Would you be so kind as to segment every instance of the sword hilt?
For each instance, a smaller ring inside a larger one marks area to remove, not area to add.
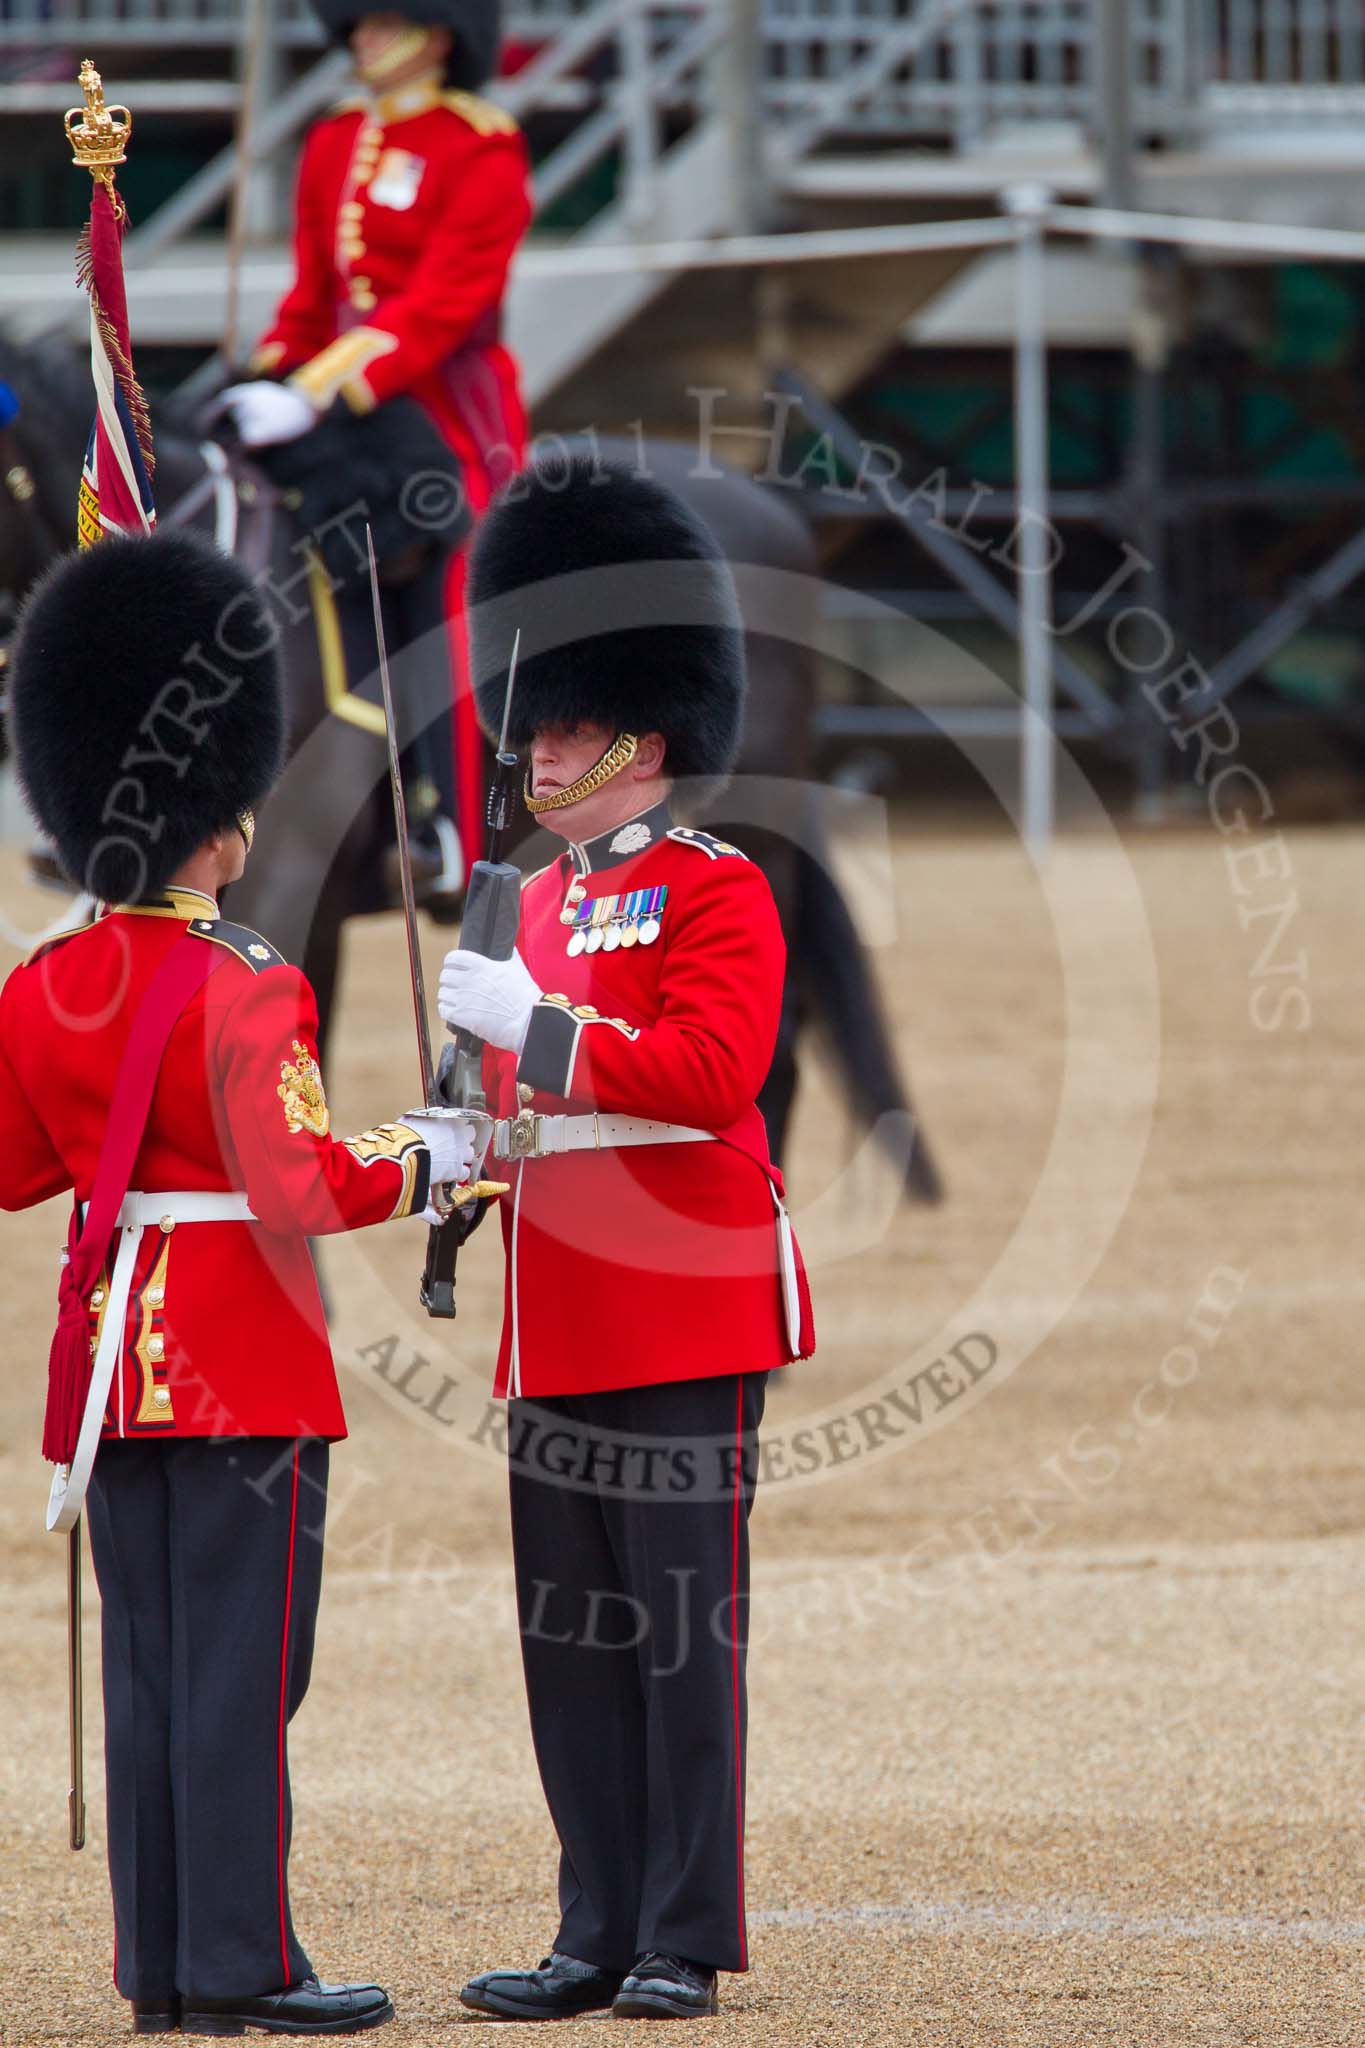
[[[432,1318],[452,1319],[456,1316],[455,1277],[459,1251],[484,1214],[485,1202],[480,1198],[455,1207],[442,1223],[429,1227],[426,1257],[419,1290],[421,1305]],[[453,1108],[482,1109],[485,1101],[480,1087],[473,1101],[467,1081],[458,1079],[461,1069],[468,1075],[468,1064],[454,1040],[444,1045],[435,1080],[435,1092],[440,1101]]]

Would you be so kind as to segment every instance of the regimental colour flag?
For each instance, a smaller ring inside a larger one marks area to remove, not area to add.
[[[127,214],[110,178],[93,183],[90,220],[78,246],[77,271],[90,299],[92,371],[96,396],[96,410],[85,454],[78,499],[78,542],[88,548],[109,532],[149,533],[156,524],[151,482],[154,464],[148,406],[134,374],[121,250]]]

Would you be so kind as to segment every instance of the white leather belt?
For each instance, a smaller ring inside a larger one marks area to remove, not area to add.
[[[91,1470],[102,1433],[104,1417],[116,1365],[124,1349],[126,1314],[138,1248],[145,1228],[158,1226],[167,1233],[181,1223],[256,1220],[243,1191],[128,1191],[115,1219],[118,1237],[89,1390],[75,1453],[69,1467],[59,1466],[53,1478],[46,1517],[47,1530],[57,1533],[70,1529],[81,1512]],[[83,1222],[87,1204],[79,1205]]]
[[[496,1120],[490,1150],[493,1158],[509,1160],[536,1158],[583,1150],[716,1141],[713,1133],[705,1130],[621,1114],[547,1115],[524,1111],[515,1118]]]
[[[244,1191],[208,1190],[146,1193],[131,1191],[126,1194],[116,1219],[117,1226],[143,1228],[169,1217],[173,1223],[200,1221],[257,1221]],[[81,1204],[82,1222],[87,1204]]]

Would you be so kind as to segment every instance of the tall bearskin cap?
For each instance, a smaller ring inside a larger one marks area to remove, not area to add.
[[[172,528],[147,537],[111,536],[54,564],[35,587],[24,608],[11,657],[10,720],[19,773],[31,805],[71,879],[103,901],[132,901],[156,895],[204,840],[263,799],[279,771],[285,738],[277,625],[244,568],[200,536]]]
[[[495,74],[501,37],[500,0],[401,0],[392,11],[413,25],[450,28],[454,40],[446,68],[446,83],[451,89],[476,92]],[[332,41],[345,44],[357,22],[370,10],[356,0],[313,0],[314,10]]]
[[[500,725],[513,636],[522,632],[509,739],[524,748],[538,728],[600,722],[616,732],[659,732],[666,742],[666,770],[673,778],[712,782],[729,772],[739,743],[745,683],[742,631],[732,574],[710,532],[679,498],[647,475],[585,455],[545,457],[509,482],[477,527],[470,569],[471,647],[479,712],[485,731],[496,738]]]

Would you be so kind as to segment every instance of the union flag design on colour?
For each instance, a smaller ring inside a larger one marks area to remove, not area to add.
[[[148,407],[134,375],[121,251],[127,211],[111,186],[97,180],[93,192],[90,221],[78,247],[78,277],[89,293],[91,316],[91,359],[97,406],[86,449],[78,496],[77,535],[80,547],[91,546],[110,532],[149,533],[156,523],[151,481],[154,468]]]

